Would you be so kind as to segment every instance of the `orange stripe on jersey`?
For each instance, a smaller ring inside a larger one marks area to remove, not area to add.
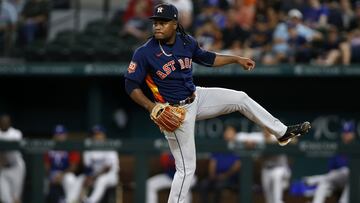
[[[156,84],[154,82],[150,75],[147,75],[145,80],[146,82],[146,83],[152,92],[156,101],[158,102],[165,103],[165,100],[161,95]]]

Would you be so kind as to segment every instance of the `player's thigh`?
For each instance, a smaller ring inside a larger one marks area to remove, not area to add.
[[[196,120],[200,120],[207,119],[230,113],[241,110],[241,103],[247,99],[248,95],[242,91],[238,91],[229,89],[221,88],[208,88],[198,87],[196,93],[198,97],[197,104],[198,108],[197,109],[197,115]]]
[[[111,173],[107,173],[109,174],[100,175],[96,180],[95,183],[95,187],[98,186],[103,186],[108,187],[115,186],[118,182],[118,177],[115,175]]]
[[[347,167],[343,167],[338,169],[330,171],[327,175],[326,177],[328,181],[329,182],[334,185],[341,187],[345,186],[346,182],[347,183],[349,175],[349,169]]]
[[[261,183],[263,187],[263,188],[268,189],[270,185],[271,181],[271,170],[264,168],[263,170],[262,168],[261,175]]]
[[[25,170],[25,164],[20,164],[18,165],[11,170],[11,174],[9,175],[11,175],[14,182],[14,186],[15,188],[19,188],[22,187],[24,180],[26,171],[25,173],[26,168]]]
[[[0,172],[0,202],[9,202],[13,201],[11,195],[11,184],[8,177],[4,175],[7,175],[2,172],[6,171],[4,170]]]

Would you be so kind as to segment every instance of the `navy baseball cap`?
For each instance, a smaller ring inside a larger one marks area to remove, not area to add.
[[[150,19],[155,20],[168,20],[166,21],[174,20],[178,20],[178,11],[176,7],[174,5],[170,4],[167,4],[163,3],[165,4],[160,4],[156,6],[155,5],[154,11],[154,15],[150,17]]]
[[[67,133],[67,129],[62,125],[59,124],[55,126],[54,130],[54,134],[57,135],[63,134]]]
[[[342,126],[342,132],[344,133],[348,133],[355,132],[355,125],[353,121],[346,121],[348,122],[344,122]]]
[[[96,126],[93,126],[91,130],[93,134],[98,133],[105,133],[105,128],[103,126],[99,125],[94,125]]]

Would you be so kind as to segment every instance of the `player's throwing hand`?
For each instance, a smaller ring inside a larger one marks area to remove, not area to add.
[[[238,61],[239,64],[243,66],[244,70],[251,70],[255,68],[255,62],[252,60],[248,58],[242,57],[240,57]]]

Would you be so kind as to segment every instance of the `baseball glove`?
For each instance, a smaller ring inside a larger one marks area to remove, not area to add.
[[[185,118],[186,111],[185,108],[181,107],[174,107],[168,104],[166,104],[158,103],[153,109],[150,115],[151,119],[158,125],[161,131],[173,132],[178,128],[180,127],[183,122]]]

